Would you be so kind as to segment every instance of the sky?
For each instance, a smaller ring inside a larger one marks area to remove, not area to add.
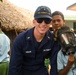
[[[71,5],[75,3],[76,3],[76,0],[7,0],[14,4],[22,8],[30,10],[33,12],[35,12],[35,11],[38,6],[42,6],[43,5],[48,6],[51,10],[51,12],[53,12],[57,10],[62,12],[66,15],[76,15],[76,11],[68,10],[66,8]]]

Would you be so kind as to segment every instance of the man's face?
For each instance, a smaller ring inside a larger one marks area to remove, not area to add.
[[[38,18],[40,19],[35,19],[33,22],[35,26],[35,32],[36,32],[40,34],[45,34],[47,31],[47,29],[48,31],[51,23],[51,20],[48,18]]]
[[[59,29],[61,27],[65,24],[65,22],[60,15],[56,15],[52,17],[52,25],[55,30]]]

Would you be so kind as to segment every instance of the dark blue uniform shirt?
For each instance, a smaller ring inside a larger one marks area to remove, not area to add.
[[[51,63],[54,67],[53,68],[57,66],[53,64],[57,63],[55,62],[56,60],[55,61],[56,57],[56,54],[58,50],[57,51],[58,46],[54,40],[54,36],[49,32],[51,31],[48,31],[40,44],[38,43],[34,37],[33,32],[34,32],[34,28],[31,29],[26,31],[19,34],[16,38],[13,44],[11,56],[9,70],[9,75],[48,75],[48,72],[46,67],[45,66],[44,62],[45,58],[51,57],[50,60],[51,58]],[[54,75],[56,75],[55,73]],[[54,72],[54,69],[53,70]]]

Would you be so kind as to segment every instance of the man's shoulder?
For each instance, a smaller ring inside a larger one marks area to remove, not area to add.
[[[26,39],[26,37],[31,36],[33,31],[33,28],[32,28],[30,29],[29,29],[20,33],[19,34],[19,35],[15,38],[19,40],[20,39]]]
[[[32,27],[31,29],[29,29],[20,33],[19,34],[18,36],[26,35],[30,35],[32,33],[33,29]]]

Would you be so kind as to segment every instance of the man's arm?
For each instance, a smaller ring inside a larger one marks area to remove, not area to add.
[[[23,70],[22,65],[23,59],[22,48],[21,44],[20,39],[16,38],[13,44],[11,51],[10,61],[9,66],[9,74],[7,75],[22,75],[22,70],[23,72],[22,68]]]
[[[52,47],[51,55],[50,59],[51,65],[50,75],[58,75],[57,68],[57,55],[58,51],[62,48],[61,47],[56,40],[54,43],[53,49]]]

